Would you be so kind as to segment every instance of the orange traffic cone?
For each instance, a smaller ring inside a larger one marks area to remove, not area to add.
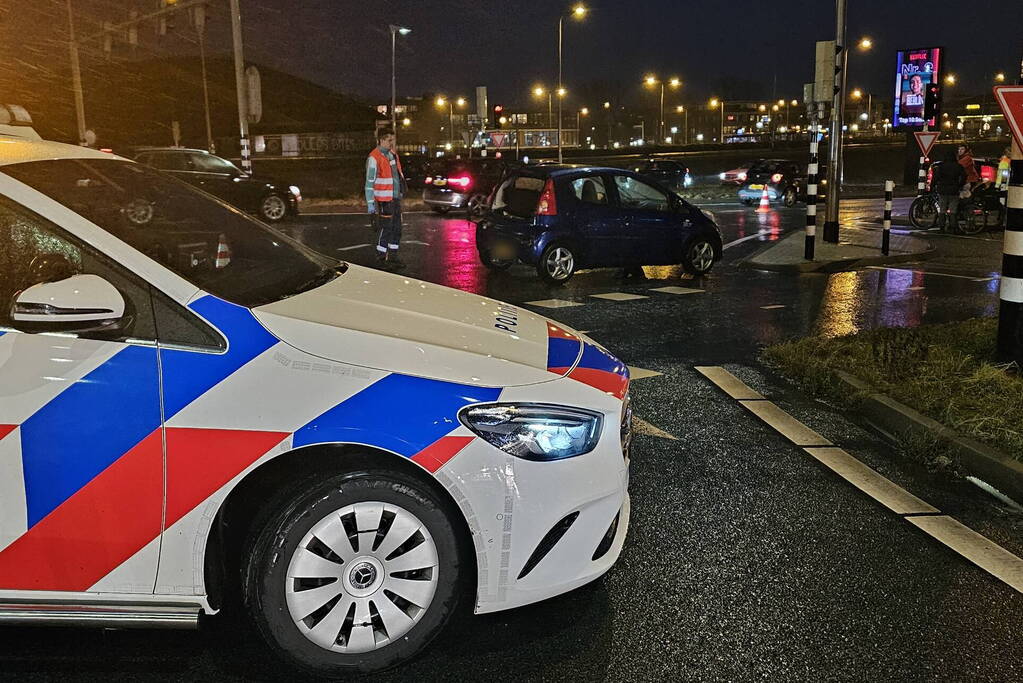
[[[771,211],[769,194],[768,187],[765,183],[759,205],[756,211],[759,213],[764,213]]]
[[[228,244],[226,234],[220,233],[215,264],[215,269],[222,269],[227,267],[231,261],[231,252]]]

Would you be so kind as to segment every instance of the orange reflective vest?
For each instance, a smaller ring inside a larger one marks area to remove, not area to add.
[[[392,171],[390,162],[377,146],[369,155],[376,163],[376,177],[373,183],[373,194],[375,202],[388,202],[394,200],[394,184],[401,181],[403,174],[400,160],[396,152],[392,151],[399,177],[395,178]]]

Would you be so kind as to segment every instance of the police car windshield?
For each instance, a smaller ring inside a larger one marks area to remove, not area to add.
[[[178,180],[140,164],[114,159],[64,159],[29,162],[0,167],[0,171],[30,186],[106,230],[205,291],[229,301],[250,307],[271,303],[325,284],[344,271],[344,263],[318,254],[281,233]]]

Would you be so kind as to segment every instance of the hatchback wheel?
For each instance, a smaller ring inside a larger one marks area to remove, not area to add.
[[[701,275],[707,273],[712,269],[714,262],[714,247],[711,242],[705,239],[697,238],[690,242],[686,247],[683,258],[683,267],[686,272],[696,275]]]
[[[466,205],[467,211],[469,216],[473,217],[482,215],[486,208],[487,198],[485,195],[479,194],[473,194],[468,200]]]
[[[574,274],[577,267],[576,258],[571,249],[563,245],[553,244],[545,248],[537,267],[538,273],[545,281],[556,284],[565,284]]]
[[[280,656],[309,673],[334,677],[348,673],[378,671],[398,664],[420,651],[442,628],[457,603],[460,563],[455,528],[437,499],[418,481],[402,474],[379,471],[336,477],[319,485],[297,488],[274,503],[267,522],[253,532],[243,559],[245,605],[265,639]]]
[[[795,188],[787,188],[783,195],[783,202],[784,206],[788,207],[792,207],[796,205],[797,201],[797,193]]]
[[[287,214],[288,209],[287,204],[283,198],[276,194],[271,194],[264,197],[260,205],[259,213],[262,219],[270,223],[275,223],[281,221]]]

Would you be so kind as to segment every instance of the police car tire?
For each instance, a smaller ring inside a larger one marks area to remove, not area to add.
[[[249,615],[268,644],[279,656],[299,669],[316,676],[332,676],[380,671],[397,665],[416,655],[440,632],[456,608],[460,595],[461,557],[457,536],[443,504],[423,485],[414,478],[401,473],[386,471],[368,471],[335,477],[301,489],[292,489],[267,506],[273,511],[263,524],[257,524],[250,535],[242,559],[243,597]],[[333,652],[315,644],[299,631],[289,612],[285,590],[288,567],[295,550],[312,527],[332,512],[362,501],[390,503],[411,512],[426,526],[438,550],[438,579],[436,591],[425,613],[413,627],[396,641],[372,651],[356,654]]]

